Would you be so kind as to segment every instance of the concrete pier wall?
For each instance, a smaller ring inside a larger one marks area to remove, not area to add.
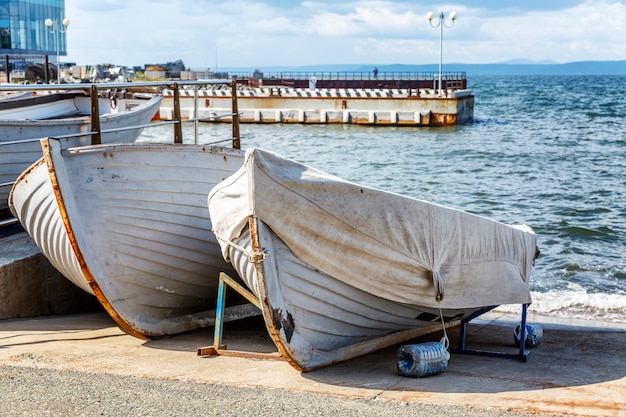
[[[470,122],[473,117],[474,97],[469,90],[445,91],[441,97],[435,90],[319,90],[276,88],[262,88],[239,91],[237,99],[241,123],[297,123],[330,124],[334,123],[376,125],[439,126],[450,126]],[[232,100],[230,90],[206,90],[195,93],[191,91],[180,91],[181,119],[194,119],[194,111],[200,119],[231,113]],[[160,120],[173,120],[173,93],[166,92],[158,115]],[[218,118],[214,122],[229,122],[231,118]],[[197,105],[194,109],[194,98]]]
[[[26,233],[20,233],[0,239],[0,320],[5,319],[20,318],[99,311],[103,310],[100,304],[95,297],[78,288],[60,274],[40,252],[36,245]]]

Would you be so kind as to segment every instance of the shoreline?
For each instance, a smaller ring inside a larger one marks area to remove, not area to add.
[[[626,331],[626,319],[622,321],[607,320],[600,318],[590,319],[564,315],[562,316],[533,311],[533,303],[528,307],[527,318],[527,322],[539,324],[539,325],[556,329],[565,329],[577,330],[594,329],[596,330],[601,329],[609,331]],[[471,323],[478,324],[487,324],[496,319],[499,324],[508,323],[512,324],[520,321],[520,314],[509,311],[509,309],[500,309],[500,307],[511,307],[507,305],[497,307],[493,310],[473,320]]]

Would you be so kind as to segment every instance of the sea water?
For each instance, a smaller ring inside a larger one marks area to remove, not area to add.
[[[463,210],[509,224],[528,224],[536,233],[541,254],[536,262],[531,283],[533,299],[529,312],[556,316],[626,322],[626,76],[468,76],[468,86],[475,95],[474,121],[462,126],[437,128],[421,127],[373,127],[353,125],[241,124],[241,149],[253,146],[267,149],[351,181]],[[230,137],[230,124],[200,124],[199,143],[206,143]],[[172,141],[172,126],[144,129],[139,141]],[[184,130],[184,142],[194,143],[193,127],[189,123]],[[513,312],[520,306],[511,306]]]

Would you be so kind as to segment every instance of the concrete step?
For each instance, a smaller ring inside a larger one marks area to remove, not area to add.
[[[0,319],[6,319],[89,312],[103,311],[102,307],[95,297],[81,290],[60,274],[40,252],[33,240],[23,232],[0,238]]]

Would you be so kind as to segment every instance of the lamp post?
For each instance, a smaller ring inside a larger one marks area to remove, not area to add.
[[[450,21],[450,25],[446,24],[445,15],[442,11],[438,17],[439,19],[437,25],[433,24],[433,20],[435,16],[433,12],[428,12],[426,17],[429,21],[430,25],[434,28],[440,28],[440,39],[439,74],[439,91],[438,93],[441,97],[442,91],[442,66],[443,44],[443,31],[444,27],[451,28],[454,24],[455,19],[456,21],[457,15],[454,11],[449,14]]]
[[[50,33],[55,35],[55,43],[57,59],[57,84],[60,84],[60,75],[61,71],[60,64],[60,54],[59,35],[66,32],[68,27],[70,23],[69,19],[65,18],[60,23],[57,19],[53,20],[49,18],[44,21],[46,28]]]

